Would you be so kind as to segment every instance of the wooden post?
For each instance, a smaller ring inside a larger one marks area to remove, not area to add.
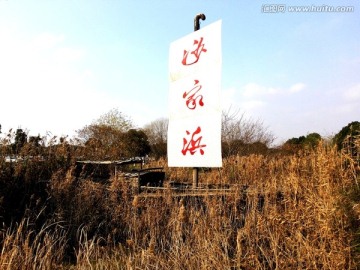
[[[140,194],[141,192],[141,177],[140,179],[141,175],[140,177],[140,171],[138,172],[137,185],[137,193]]]
[[[193,189],[198,188],[198,169],[199,168],[195,167],[193,169],[193,180],[192,187],[195,188]]]
[[[207,19],[205,18],[207,17],[203,14],[197,14],[194,19],[194,32],[200,29],[200,19],[203,20]],[[194,167],[193,170],[193,181],[192,185],[193,189],[198,188],[198,175],[199,169],[196,167]]]

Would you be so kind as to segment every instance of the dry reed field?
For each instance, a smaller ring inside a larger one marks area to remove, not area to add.
[[[9,168],[5,163],[1,163],[1,184],[3,188],[10,188],[3,182],[11,176],[23,173],[28,185],[23,186],[13,177],[13,186],[25,194],[29,194],[23,214],[18,214],[18,220],[9,222],[7,210],[12,204],[3,192],[0,202],[1,215],[3,220],[0,233],[0,269],[207,269],[357,269],[359,265],[359,224],[360,212],[359,161],[329,146],[321,145],[314,150],[304,151],[289,155],[264,155],[235,156],[223,161],[223,168],[200,171],[199,184],[228,185],[233,192],[215,196],[175,196],[175,191],[168,189],[157,197],[148,197],[134,194],[127,184],[113,176],[107,182],[97,182],[90,179],[79,180],[74,176],[72,167],[56,169],[48,183],[43,183],[32,180],[31,175],[38,175],[42,169],[28,164],[26,168]],[[155,166],[165,166],[167,181],[191,182],[191,168],[166,168],[166,161],[157,161]]]

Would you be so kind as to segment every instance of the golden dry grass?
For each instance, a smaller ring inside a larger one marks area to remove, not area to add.
[[[112,178],[108,184],[98,183],[89,180],[77,181],[70,172],[54,175],[48,191],[53,207],[52,223],[48,223],[35,232],[25,219],[18,225],[1,230],[1,248],[0,269],[337,269],[357,269],[358,256],[360,207],[358,162],[330,147],[320,146],[316,149],[288,156],[267,156],[255,155],[244,157],[239,156],[224,160],[223,168],[200,172],[200,184],[229,184],[235,192],[221,196],[186,197],[178,198],[169,190],[157,198],[150,198],[134,195],[129,187],[118,179]],[[165,167],[169,181],[191,182],[191,169]],[[166,165],[165,161],[159,161],[155,166]],[[72,253],[72,259],[67,259],[66,253]]]

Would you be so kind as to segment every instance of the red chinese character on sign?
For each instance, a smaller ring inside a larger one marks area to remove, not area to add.
[[[201,54],[203,52],[207,52],[207,49],[204,48],[203,39],[203,37],[202,36],[198,42],[198,40],[194,40],[194,44],[192,44],[197,46],[195,50],[191,51],[184,50],[184,53],[182,63],[184,65],[190,65],[194,64],[198,62]],[[189,51],[191,54],[190,56],[194,56],[193,57],[189,57]],[[193,59],[188,60],[188,57]]]
[[[194,155],[197,149],[201,150],[200,151],[200,154],[203,155],[205,150],[201,149],[207,146],[204,144],[201,145],[201,142],[202,136],[200,136],[196,139],[195,140],[195,136],[199,134],[201,131],[200,125],[196,130],[191,136],[191,138],[189,141],[185,138],[183,138],[183,147],[182,151],[181,151],[183,155],[186,155],[188,151],[189,151],[191,155]],[[190,131],[186,131],[186,135],[190,135]]]
[[[202,106],[204,105],[203,100],[203,96],[201,95],[197,95],[197,93],[201,90],[202,86],[203,85],[198,85],[199,81],[200,80],[194,80],[194,86],[189,92],[185,92],[183,93],[183,97],[184,99],[187,98],[186,103],[187,107],[192,110],[194,110],[196,107],[196,101],[199,100],[199,105]]]

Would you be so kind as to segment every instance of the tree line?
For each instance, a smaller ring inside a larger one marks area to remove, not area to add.
[[[66,137],[54,138],[35,136],[28,136],[27,131],[19,128],[14,132],[10,132],[0,140],[2,155],[30,156],[34,157],[44,155],[45,148],[59,149],[63,148],[71,152],[71,158],[93,160],[117,160],[140,156],[150,156],[156,159],[161,158],[166,158],[167,152],[167,142],[168,120],[164,117],[151,122],[142,128],[136,128],[131,119],[117,109],[112,109],[81,129],[77,130],[77,136],[71,139]],[[222,113],[222,156],[226,158],[234,155],[267,154],[276,152],[291,153],[304,149],[315,148],[321,142],[325,140],[321,135],[315,132],[295,138],[288,139],[285,143],[276,148],[271,147],[275,137],[262,121],[247,118],[238,111],[229,110]],[[345,126],[331,139],[325,142],[335,144],[340,151],[346,145],[354,150],[352,138],[360,136],[360,124],[357,120]]]

